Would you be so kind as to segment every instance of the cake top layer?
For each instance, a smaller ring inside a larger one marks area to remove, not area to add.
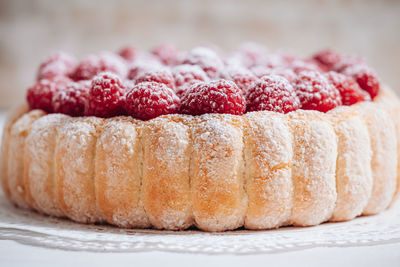
[[[287,52],[272,52],[260,45],[246,42],[231,53],[224,53],[213,47],[196,47],[189,51],[183,51],[170,44],[161,44],[148,53],[131,46],[125,47],[118,53],[104,52],[87,56],[79,62],[70,54],[63,52],[56,52],[43,61],[39,68],[36,83],[27,90],[27,101],[31,109],[41,109],[49,113],[61,113],[73,116],[86,116],[109,117],[127,115],[143,120],[148,120],[162,115],[177,113],[195,115],[210,113],[222,113],[240,115],[250,111],[260,111],[265,110],[286,113],[300,109],[326,112],[340,105],[351,105],[361,101],[369,101],[377,95],[380,87],[379,78],[373,69],[361,58],[353,56],[345,56],[331,50],[323,50],[307,58],[302,58]]]

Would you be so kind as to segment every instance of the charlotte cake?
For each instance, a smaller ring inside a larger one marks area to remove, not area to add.
[[[370,215],[382,212],[392,204],[399,194],[400,182],[399,140],[400,136],[399,100],[389,88],[380,86],[376,74],[359,58],[342,56],[329,49],[303,60],[290,54],[268,52],[256,45],[243,45],[230,56],[218,54],[209,48],[197,48],[184,53],[170,45],[161,45],[148,54],[130,47],[123,49],[119,55],[108,52],[90,56],[77,64],[72,56],[61,52],[53,55],[40,65],[37,83],[27,90],[27,105],[21,106],[11,112],[5,125],[1,150],[1,181],[6,197],[19,207],[32,209],[51,216],[64,217],[83,223],[109,223],[120,227],[182,230],[194,226],[205,231],[224,231],[243,227],[247,229],[269,229],[287,225],[310,226],[329,221],[346,221],[361,215]]]

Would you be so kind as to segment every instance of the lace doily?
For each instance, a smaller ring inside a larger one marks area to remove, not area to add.
[[[359,246],[400,242],[400,208],[398,204],[378,216],[361,217],[348,222],[338,223],[326,223],[318,226],[302,228],[288,227],[267,231],[256,231],[240,230],[222,233],[206,233],[194,230],[177,232],[149,230],[135,230],[121,229],[105,225],[87,225],[75,223],[67,220],[48,217],[34,212],[15,208],[0,194],[0,239],[14,240],[24,244],[69,250],[76,250],[116,252],[163,251],[216,254],[226,253],[235,254],[273,253],[298,250],[314,247],[331,246]]]

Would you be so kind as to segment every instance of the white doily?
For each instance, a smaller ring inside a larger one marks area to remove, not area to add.
[[[267,231],[253,231],[241,230],[215,234],[196,231],[183,231],[179,232],[148,230],[126,230],[104,225],[87,225],[75,223],[67,220],[48,217],[33,212],[15,208],[0,194],[0,239],[14,240],[18,242],[31,245],[70,250],[103,251],[112,252],[163,251],[215,254],[227,253],[238,254],[274,253],[304,249],[313,247],[332,246],[360,246],[400,242],[400,209],[398,204],[380,215],[367,217],[361,217],[348,222],[338,223],[327,223],[313,227],[302,228],[288,227]]]

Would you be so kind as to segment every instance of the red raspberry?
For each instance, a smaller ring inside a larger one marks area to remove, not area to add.
[[[247,42],[242,44],[237,47],[236,52],[237,56],[239,57],[242,64],[247,67],[251,67],[257,64],[259,59],[265,55],[267,54],[268,50],[267,48],[259,44],[251,42]]]
[[[317,110],[322,112],[326,112],[336,107],[337,106],[341,105],[341,100],[339,91],[324,77],[321,73],[313,71],[304,71],[300,72],[294,83],[296,92],[300,100],[302,109],[311,110]]]
[[[102,73],[92,79],[91,87],[89,91],[88,103],[85,108],[85,116],[111,117],[125,114],[123,113],[124,101],[125,87],[121,80],[115,74],[109,73]]]
[[[301,59],[293,61],[290,65],[290,68],[297,74],[303,71],[319,71],[321,70],[318,65],[318,64],[314,62],[311,60],[299,60]]]
[[[293,82],[296,78],[297,76],[293,70],[288,68],[279,68],[273,69],[261,66],[257,66],[251,69],[251,71],[259,78],[260,78],[267,75],[278,75],[283,77],[289,81],[289,82]]]
[[[249,88],[256,79],[256,77],[252,72],[245,68],[238,66],[230,66],[225,69],[226,70],[220,74],[221,78],[233,81],[239,88],[243,93],[244,94],[246,93]]]
[[[179,111],[180,101],[172,89],[161,83],[151,82],[144,82],[134,86],[127,94],[126,99],[126,107],[127,113],[133,117],[144,120],[148,120],[162,115],[176,113]]]
[[[181,97],[183,94],[189,87],[195,83],[199,82],[208,81],[208,77],[204,71],[198,66],[194,65],[190,65],[186,64],[187,65],[179,65],[173,68],[172,70],[172,74],[174,78],[175,82],[176,93],[178,97]]]
[[[125,64],[122,58],[114,53],[104,52],[98,55],[90,55],[81,61],[77,67],[72,75],[73,79],[77,81],[82,80],[89,80],[98,74],[102,72],[110,72],[118,75],[122,78],[126,77],[126,72],[127,72]]]
[[[43,79],[37,82],[31,87],[27,90],[27,101],[31,109],[41,109],[49,113],[53,112],[52,100],[55,93],[60,90],[69,83],[72,81],[65,77],[60,76],[55,78],[52,80]]]
[[[351,105],[356,103],[362,101],[370,100],[370,97],[368,93],[360,88],[358,84],[350,77],[344,75],[333,71],[331,71],[325,74],[326,78],[338,89],[340,93],[343,106],[344,105]]]
[[[69,76],[74,70],[76,66],[77,62],[75,58],[71,55],[67,53],[63,52],[56,52],[49,56],[40,66],[38,71],[37,80],[46,79],[52,79],[58,76]]]
[[[75,82],[71,83],[61,90],[60,90],[54,94],[52,102],[53,102],[53,109],[55,113],[59,113],[66,114],[72,116],[83,116],[84,114],[85,107],[87,103],[89,95],[89,92],[91,85],[90,81],[83,81]]]
[[[265,76],[255,82],[250,88],[247,94],[246,100],[247,102],[247,111],[260,111],[265,110],[277,112],[282,113],[287,113],[296,110],[300,108],[300,102],[297,96],[295,91],[290,83],[284,78],[280,76],[276,75],[272,75],[268,76]]]
[[[225,113],[237,115],[242,115],[245,111],[246,107],[245,104],[245,100],[241,91],[233,82],[225,80],[217,80],[210,82],[200,82],[192,85],[182,97],[181,105],[181,111],[186,114],[197,115],[208,113]]]
[[[293,62],[299,59],[299,57],[297,55],[290,51],[278,51],[277,53],[281,58],[285,65],[289,65]]]
[[[118,52],[119,56],[120,56],[127,61],[130,62],[134,61],[138,53],[138,49],[135,47],[131,46],[127,46],[123,48]]]
[[[151,70],[142,72],[137,76],[135,83],[138,84],[142,82],[155,82],[165,84],[165,85],[173,90],[175,90],[175,88],[174,83],[175,85],[174,79],[170,71],[169,70],[164,68],[160,68],[160,69]]]
[[[286,67],[288,63],[287,63],[282,55],[275,53],[270,53],[265,55],[258,60],[258,64],[270,68],[281,68]]]
[[[179,50],[178,49],[175,45],[166,43],[160,45],[156,47],[151,51],[153,55],[155,55],[163,64],[168,65],[174,65],[178,63]]]
[[[326,49],[314,54],[312,58],[317,61],[317,62],[323,66],[328,70],[330,70],[334,68],[341,60],[341,58],[340,54],[330,49]]]
[[[149,60],[136,60],[133,64],[129,66],[128,75],[128,79],[132,80],[136,80],[138,76],[139,75],[143,72],[150,71],[152,70],[161,68],[161,65],[158,63],[160,62]]]
[[[208,48],[202,47],[197,47],[188,53],[184,58],[182,64],[197,65],[201,67],[208,76],[212,79],[216,78],[218,74],[223,68],[223,62],[214,51]]]
[[[358,65],[366,65],[366,61],[362,58],[357,56],[344,56],[346,57],[342,57],[340,61],[333,67],[333,70],[337,72],[342,72],[348,67]]]
[[[359,64],[361,65],[356,65],[347,67],[343,70],[343,74],[347,75],[353,78],[363,90],[367,91],[370,95],[372,99],[378,94],[380,87],[380,82],[378,76],[375,71],[371,68],[363,64]]]

